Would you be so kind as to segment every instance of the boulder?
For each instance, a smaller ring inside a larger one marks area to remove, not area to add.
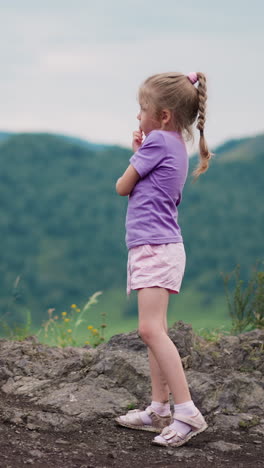
[[[4,404],[4,398],[0,398],[0,420],[7,421],[33,429],[48,429],[68,431],[80,427],[84,421],[92,421],[99,417],[103,418],[112,417],[135,407],[143,407],[150,402],[151,395],[150,378],[146,346],[138,335],[137,331],[116,335],[96,348],[52,347],[42,344],[34,337],[21,341],[0,340],[0,388],[3,396],[16,398],[18,403],[7,409]],[[222,336],[215,342],[208,341],[196,335],[189,324],[178,321],[169,330],[169,335],[179,350],[194,403],[200,408],[210,424],[210,430],[229,428],[240,431],[247,430],[259,435],[263,434],[264,408],[263,371],[263,351],[264,331],[256,330],[235,336]]]

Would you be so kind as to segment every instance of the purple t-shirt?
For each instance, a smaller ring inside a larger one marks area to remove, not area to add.
[[[157,130],[153,130],[146,137],[143,143],[130,159],[130,163],[136,170],[140,176],[140,178],[129,196],[126,220],[126,244],[128,249],[141,245],[148,244],[156,244],[177,243],[183,241],[180,227],[178,223],[178,212],[177,207],[180,203],[182,198],[182,192],[187,176],[189,162],[185,144],[181,136],[176,132]]]

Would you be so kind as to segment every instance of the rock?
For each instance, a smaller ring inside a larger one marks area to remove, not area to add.
[[[263,436],[264,438],[264,423],[260,423],[255,425],[249,429],[249,432],[255,435]]]
[[[131,394],[123,388],[116,388],[104,389],[102,385],[100,385],[100,379],[91,379],[85,378],[81,384],[69,384],[65,383],[63,389],[55,389],[46,396],[40,397],[38,402],[41,406],[55,409],[70,418],[67,420],[92,421],[99,416],[109,417],[113,417],[117,412],[125,409],[130,401],[135,399],[133,394]],[[74,395],[75,399],[73,402],[71,396]],[[104,385],[106,385],[107,377],[104,381]]]
[[[41,388],[46,387],[50,380],[46,380],[44,379],[42,380],[36,379],[33,377],[23,377],[16,381],[12,378],[8,379],[7,383],[2,386],[2,391],[3,391],[8,394],[24,395],[28,395],[29,393],[33,391]]]
[[[133,332],[115,335],[111,337],[107,344],[103,345],[101,345],[101,348],[108,347],[106,348],[116,349],[114,348],[132,351],[141,351],[146,353],[146,348],[145,344],[139,336],[137,331],[133,331]]]
[[[130,398],[133,399],[145,399],[147,398],[150,390],[149,385],[149,380],[150,376],[147,358],[145,350],[143,354],[134,351],[130,351],[119,349],[103,348],[98,350],[98,353],[95,357],[91,369],[91,373],[93,377],[97,376],[97,378],[101,376],[108,377],[114,384],[114,386],[125,388],[129,393],[133,388],[133,394],[130,393]]]
[[[171,339],[174,343],[178,350],[181,358],[192,355],[193,350],[195,346],[199,343],[204,342],[201,338],[195,335],[190,324],[187,324],[181,321],[178,321],[170,328],[168,333]]]
[[[171,453],[174,457],[178,459],[177,461],[182,459],[197,458],[197,456],[205,455],[204,452],[199,449],[193,449],[189,447],[188,448],[182,447],[184,448],[179,447],[179,448],[172,450],[171,449]]]
[[[241,445],[236,444],[223,441],[224,440],[218,440],[220,441],[211,442],[207,443],[209,448],[218,450],[222,452],[229,452],[239,450],[241,449]]]
[[[5,362],[2,360],[0,360],[0,382],[3,381],[4,381],[10,377],[14,376],[13,375],[11,371],[7,368],[6,369]]]
[[[40,437],[40,434],[37,432],[31,432],[33,433],[29,433],[31,434],[29,435],[32,439],[36,439]]]
[[[260,379],[255,378],[251,375],[247,375],[234,371],[230,376],[226,377],[222,389],[221,394],[219,397],[219,406],[230,411],[236,411],[237,408],[242,412],[252,411],[253,410],[258,411],[259,408],[264,406],[264,394],[262,385]]]
[[[186,370],[186,376],[192,396],[192,398],[195,403],[203,412],[208,413],[219,407],[219,399],[222,391],[220,383],[220,377],[216,374],[212,374],[203,372],[199,372],[195,370]]]
[[[215,430],[220,430],[224,427],[226,430],[239,429],[247,429],[260,423],[259,418],[256,418],[256,415],[248,413],[227,414],[223,414],[219,413],[219,414],[214,415],[213,420]]]
[[[172,450],[167,450],[167,454],[171,456],[174,455],[174,451]]]
[[[119,334],[94,349],[68,347],[63,349],[40,344],[33,336],[23,341],[0,340],[0,388],[6,398],[15,398],[12,410],[5,409],[3,397],[3,408],[0,407],[0,421],[6,421],[31,430],[46,430],[65,431],[80,430],[83,423],[91,422],[99,418],[111,418],[137,406],[143,408],[151,400],[151,388],[146,346],[135,331],[124,334]],[[264,396],[262,375],[264,331],[258,330],[234,336],[224,336],[215,342],[209,342],[195,334],[190,325],[180,321],[175,323],[169,330],[169,335],[177,347],[183,362],[192,397],[195,403],[205,415],[209,425],[208,431],[226,430],[247,431],[254,436],[263,435],[264,421]]]
[[[63,444],[67,445],[70,443],[66,440],[62,439],[56,439],[56,441],[55,442],[59,444]]]
[[[44,456],[44,453],[37,449],[33,449],[35,450],[31,450],[30,449],[29,454],[34,457],[40,458]]]

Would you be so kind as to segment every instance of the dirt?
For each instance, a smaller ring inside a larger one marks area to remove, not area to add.
[[[83,425],[80,431],[67,432],[30,430],[24,425],[7,422],[0,423],[0,468],[19,468],[23,467],[46,468],[106,468],[115,467],[130,468],[134,467],[141,468],[161,467],[200,468],[214,467],[237,468],[251,467],[256,468],[264,467],[261,437],[255,434],[250,434],[246,428],[228,433],[213,432],[209,427],[206,431],[190,440],[185,446],[178,448],[171,448],[155,446],[151,442],[155,434],[147,432],[132,430],[118,426],[113,419],[101,418],[96,423]],[[0,391],[0,407],[11,408],[17,407],[24,408],[29,406],[29,401],[24,397],[6,395]],[[213,442],[217,447],[210,446]]]

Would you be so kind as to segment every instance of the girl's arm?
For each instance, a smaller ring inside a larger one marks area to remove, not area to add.
[[[134,187],[140,178],[140,176],[138,173],[131,164],[130,164],[122,176],[117,180],[116,185],[116,189],[117,193],[121,196],[128,196],[132,191]]]

